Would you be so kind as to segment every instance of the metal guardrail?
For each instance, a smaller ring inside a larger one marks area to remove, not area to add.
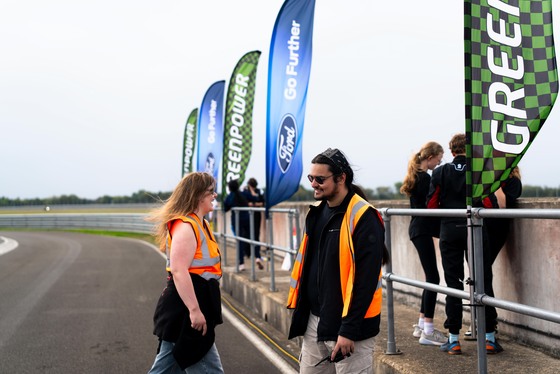
[[[0,211],[7,213],[12,212],[17,215],[19,211],[35,211],[39,212],[44,211],[50,211],[51,213],[70,210],[75,211],[81,210],[85,212],[87,211],[102,210],[105,212],[112,210],[123,212],[123,211],[140,210],[147,211],[157,207],[161,204],[157,203],[107,203],[85,204],[80,203],[76,204],[54,204],[30,205],[4,206],[0,207]]]
[[[391,254],[391,216],[414,216],[451,217],[464,218],[470,228],[468,236],[469,247],[468,251],[470,278],[476,280],[469,288],[470,293],[443,286],[437,286],[429,283],[403,277],[392,273],[392,267],[390,261],[386,266],[386,271],[383,277],[386,283],[387,294],[388,324],[387,354],[401,354],[396,346],[394,326],[393,295],[393,282],[396,282],[449,295],[470,301],[472,318],[471,323],[471,329],[474,337],[478,335],[483,336],[485,324],[484,307],[488,305],[560,324],[560,313],[555,312],[492,297],[484,293],[483,275],[482,232],[483,218],[495,218],[560,219],[560,210],[556,209],[487,209],[481,208],[459,209],[407,209],[384,208],[379,209],[385,223],[386,232],[385,243]],[[478,373],[487,373],[486,349],[484,339],[477,339]]]
[[[144,220],[148,214],[120,213],[45,213],[43,214],[0,214],[0,228],[66,229],[91,229],[145,233],[151,233],[154,225]],[[395,341],[393,307],[393,292],[392,281],[455,296],[464,299],[469,299],[478,308],[489,305],[553,322],[560,323],[560,314],[537,308],[494,298],[477,291],[484,288],[479,285],[469,293],[400,276],[393,274],[390,262],[383,277],[386,282],[388,305],[388,329],[387,354],[399,354]],[[481,227],[482,218],[531,218],[560,219],[560,210],[548,209],[503,209],[499,210],[472,208],[473,227]],[[391,233],[390,226],[391,216],[412,216],[467,217],[464,209],[435,210],[381,208],[386,227],[386,245],[391,252]],[[225,234],[226,219],[223,213],[224,233],[214,233],[224,240],[233,239],[249,242],[252,248],[251,264],[254,275],[254,244],[261,245],[269,249],[271,260],[274,255],[274,249],[293,255],[297,252],[292,242],[290,247],[275,246],[272,242],[272,232],[271,215],[267,220],[267,242],[262,242]],[[299,222],[297,209],[272,209],[268,213],[287,213],[290,220],[290,231],[295,227],[298,234],[297,243],[299,243]],[[486,353],[482,346],[483,340],[481,338],[478,351],[479,365],[479,372],[486,372]],[[265,210],[261,208],[234,208],[233,211],[250,210],[251,226],[254,225],[253,212]],[[474,257],[480,257],[481,253],[479,249],[481,242],[476,243],[479,234],[475,233]],[[274,280],[274,261],[271,261],[271,290],[275,291]],[[482,333],[483,323],[479,323],[478,333]],[[251,238],[254,238],[254,228],[251,227]],[[479,316],[484,313],[473,313]]]
[[[153,224],[145,221],[146,214],[139,214],[130,213],[126,214],[118,213],[84,213],[47,214],[0,214],[0,228],[19,228],[48,229],[90,229],[144,233],[152,233]]]
[[[295,258],[300,240],[299,211],[295,209],[274,208],[269,210],[269,216],[266,220],[266,243],[255,239],[255,223],[254,214],[257,212],[265,212],[265,208],[251,207],[235,207],[231,209],[234,218],[235,232],[239,234],[239,212],[246,211],[249,213],[250,235],[249,239],[241,237],[235,234],[232,235],[226,234],[227,221],[226,218],[226,212],[222,210],[223,229],[223,233],[215,233],[216,236],[222,238],[223,242],[222,252],[225,262],[227,254],[227,239],[233,239],[237,242],[244,242],[250,244],[250,281],[256,281],[256,269],[255,246],[259,245],[267,249],[270,277],[271,278],[270,291],[274,292],[277,291],[275,282],[275,256],[279,256],[275,250],[291,256],[291,264]],[[273,243],[274,240],[272,218],[273,214],[287,214],[289,222],[289,235],[295,231],[295,243],[291,239],[289,247],[278,246]],[[239,272],[239,261],[236,248],[235,255],[235,272]]]

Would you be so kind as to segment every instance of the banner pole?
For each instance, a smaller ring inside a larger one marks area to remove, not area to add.
[[[471,320],[470,325],[471,337],[465,340],[476,340],[477,338],[476,322],[477,318],[477,310],[475,306],[475,295],[474,280],[476,279],[475,275],[475,271],[473,249],[473,241],[472,210],[472,206],[468,205],[466,213],[467,221],[467,258],[469,271],[469,275],[465,283],[469,286],[469,302],[471,314]]]

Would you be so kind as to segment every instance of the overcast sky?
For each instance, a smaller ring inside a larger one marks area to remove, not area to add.
[[[180,179],[184,123],[191,110],[200,106],[204,93],[214,81],[228,80],[237,61],[249,50],[262,50],[258,71],[254,115],[254,150],[247,174],[265,185],[266,90],[269,48],[273,25],[283,0],[196,1],[180,0],[48,0],[3,1],[0,11],[0,196],[11,198],[43,198],[71,193],[88,199],[106,195],[129,195],[141,189],[155,192],[172,190]],[[430,139],[440,142],[446,150],[444,161],[452,160],[447,144],[453,134],[464,131],[463,0],[405,1],[318,0],[315,9],[313,58],[304,131],[303,152],[304,172],[306,176],[311,158],[330,146],[343,150],[356,171],[356,182],[366,187],[392,186],[403,179],[409,157]],[[524,184],[559,187],[559,171],[551,157],[560,140],[560,108],[558,103],[520,165]],[[555,31],[560,30],[560,1],[552,1]]]

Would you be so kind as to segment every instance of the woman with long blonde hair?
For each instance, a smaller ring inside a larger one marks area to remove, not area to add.
[[[154,333],[159,339],[158,353],[149,374],[182,372],[191,373],[223,373],[220,357],[215,344],[214,328],[222,322],[219,280],[222,276],[220,251],[209,224],[203,217],[214,210],[213,202],[216,197],[214,178],[209,173],[194,172],[186,175],[178,184],[169,198],[162,206],[151,213],[148,220],[155,223],[154,233],[160,249],[167,254],[167,284],[160,297],[154,315]]]
[[[400,189],[401,193],[409,197],[411,209],[426,209],[426,200],[429,190],[431,177],[427,170],[434,170],[441,162],[444,151],[440,144],[432,141],[424,144],[420,150],[411,157],[408,164],[407,173]],[[436,284],[440,281],[433,238],[439,236],[439,220],[432,217],[412,216],[409,227],[409,236],[417,251],[427,282]],[[414,325],[413,336],[419,338],[419,343],[426,345],[443,345],[447,340],[443,333],[438,330],[434,329],[433,323],[437,294],[432,291],[424,290],[422,294],[421,306],[418,323]]]

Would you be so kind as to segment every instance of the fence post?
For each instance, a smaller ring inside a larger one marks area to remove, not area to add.
[[[254,226],[254,212],[253,210],[249,210],[250,226],[250,237],[251,241],[250,245],[250,249],[251,271],[251,275],[250,280],[252,281],[256,281],[255,260],[255,245],[253,242],[255,233]]]
[[[394,321],[394,310],[393,287],[393,283],[390,277],[385,278],[387,294],[386,300],[387,302],[387,323],[388,327],[387,338],[387,349],[384,354],[391,355],[397,355],[403,353],[396,348]],[[388,213],[386,208],[380,210],[381,211],[385,226],[385,242],[390,258],[391,256],[391,227],[390,216]],[[385,265],[386,275],[390,275],[392,272],[391,260]]]
[[[299,218],[299,210],[295,209],[294,217],[295,221],[296,237],[296,245],[294,249],[294,251],[291,255],[291,262],[292,268],[296,258],[299,249],[299,245],[301,244],[302,237],[301,239],[301,230]]]
[[[223,263],[227,265],[227,240],[226,236],[227,230],[226,216],[226,212],[225,209],[221,209],[222,213],[223,237],[223,245],[222,249],[223,257]]]
[[[468,229],[473,231],[473,240],[469,242],[469,252],[472,251],[474,259],[475,280],[474,289],[474,298],[475,302],[474,307],[476,309],[477,341],[478,371],[479,374],[487,374],[487,356],[485,338],[486,326],[485,305],[480,301],[485,292],[484,271],[484,256],[482,219],[473,215],[469,214]]]
[[[240,215],[236,208],[232,208],[231,212],[234,214],[234,218],[235,222],[234,231],[236,245],[235,266],[235,272],[238,273],[240,272],[239,266],[240,268],[240,256],[244,256],[244,254],[239,254],[242,250],[242,248],[240,248],[240,242],[238,238],[240,233],[239,228]]]
[[[471,314],[471,320],[470,324],[471,336],[464,339],[466,340],[476,340],[478,334],[476,325],[478,309],[476,308],[474,279],[476,279],[475,272],[475,265],[474,254],[472,247],[474,240],[472,228],[472,206],[467,206],[466,216],[467,218],[467,241],[468,245],[467,254],[467,260],[469,272],[469,276],[466,281],[466,283],[469,288],[469,307]]]
[[[267,229],[267,244],[269,251],[268,251],[270,267],[270,277],[271,275],[270,291],[275,292],[277,291],[275,285],[275,273],[274,254],[274,250],[272,245],[273,241],[273,232],[272,217],[273,213],[271,211],[267,211],[268,215],[266,219],[267,223],[266,227]]]

